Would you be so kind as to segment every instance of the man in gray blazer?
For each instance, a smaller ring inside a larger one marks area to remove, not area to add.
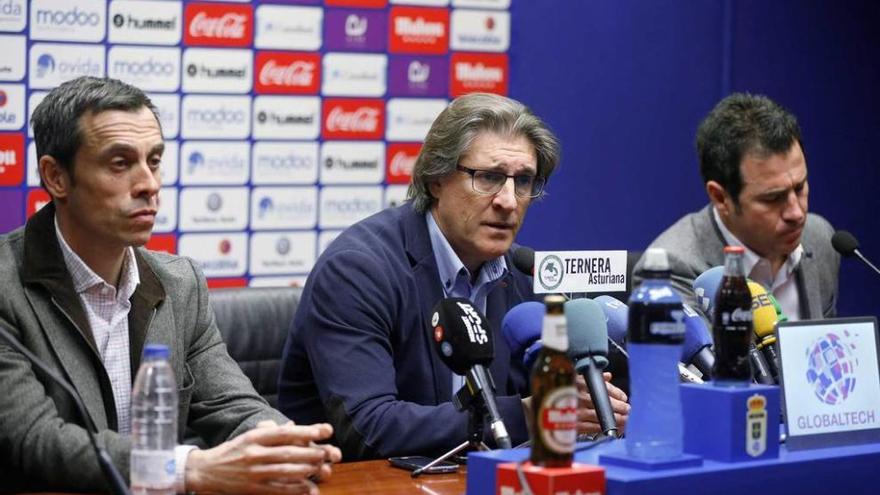
[[[73,384],[98,430],[97,441],[106,448],[116,466],[128,479],[131,386],[146,342],[168,345],[179,390],[179,439],[188,425],[213,447],[204,450],[177,446],[177,491],[305,493],[317,490],[311,479],[329,475],[328,461],[339,461],[339,449],[314,444],[333,435],[330,425],[297,426],[268,406],[229,356],[214,321],[202,272],[191,260],[144,250],[157,214],[163,140],[155,108],[143,91],[116,80],[81,77],[52,90],[35,110],[32,119],[42,184],[53,200],[33,216],[24,227],[0,237],[0,323],[12,329],[19,341]],[[83,421],[68,395],[4,342],[0,341],[0,478],[6,490],[106,491]]]
[[[688,214],[662,233],[649,247],[663,247],[669,254],[673,283],[688,303],[696,307],[693,280],[709,268],[724,264],[722,248],[728,244],[746,248],[745,266],[748,277],[772,291],[790,320],[835,317],[840,256],[831,247],[832,227],[824,218],[807,212],[809,188],[806,163],[799,126],[794,115],[764,96],[737,93],[724,98],[700,124],[696,141],[701,174],[711,203],[698,212]],[[636,284],[640,281],[643,260],[639,260],[634,270]]]

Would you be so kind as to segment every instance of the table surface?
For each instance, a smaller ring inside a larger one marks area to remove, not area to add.
[[[319,484],[321,495],[361,494],[366,495],[428,494],[435,495],[460,495],[465,492],[466,470],[465,465],[455,474],[424,474],[413,480],[408,471],[390,466],[387,460],[375,460],[340,464],[333,466],[333,474],[331,478]]]

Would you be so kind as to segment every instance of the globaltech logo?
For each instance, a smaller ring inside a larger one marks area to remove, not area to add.
[[[558,257],[554,255],[549,255],[543,259],[538,268],[537,273],[539,283],[546,291],[552,291],[561,285],[564,277],[564,272],[562,260]]]
[[[24,144],[24,138],[23,134],[15,133],[0,133],[0,186],[19,186],[24,180],[25,165]]]
[[[389,51],[393,53],[408,53],[445,54],[449,47],[449,11],[444,8],[433,8],[401,7],[395,6],[390,9],[390,36]]]
[[[173,48],[113,46],[108,53],[108,76],[114,78],[122,80],[147,91],[175,91],[179,88],[180,70],[180,52],[178,48]]]
[[[248,180],[250,150],[248,142],[200,141],[185,141],[181,148],[181,154],[184,164],[180,179],[181,184],[190,185],[236,185],[243,184]]]
[[[508,71],[509,63],[507,54],[477,54],[455,53],[451,56],[452,76],[451,95],[455,97],[472,92],[485,92],[506,95],[508,91]]]
[[[251,108],[250,96],[218,96],[186,95],[183,100],[182,109],[182,137],[189,139],[193,138],[230,139],[245,139],[250,136]]]
[[[104,40],[106,24],[106,0],[80,0],[73,2],[66,0],[33,0],[31,4],[30,25],[30,39],[41,40],[98,42]]]
[[[510,40],[510,16],[509,12],[488,11],[464,9],[455,9],[452,14],[452,32],[450,44],[452,50],[491,52],[505,52],[509,48]]]
[[[357,139],[376,140],[382,138],[385,122],[385,106],[383,100],[357,99],[329,98],[324,101],[323,112],[323,137],[327,139]]]
[[[251,200],[251,228],[256,230],[269,229],[314,229],[317,223],[318,195],[317,188],[312,186],[303,187],[289,186],[287,187],[257,187],[252,191]]]
[[[248,188],[243,187],[206,188],[189,187],[182,190],[180,194],[180,229],[186,231],[234,231],[243,230],[247,225]]]
[[[228,5],[193,3],[187,5],[185,9],[185,18],[184,45],[206,46],[245,47],[250,45],[253,39],[253,11],[251,5]]]
[[[23,30],[26,24],[26,14],[27,10],[26,0],[0,0],[0,31],[7,32],[19,32]]]
[[[387,14],[382,11],[362,11],[338,9],[329,9],[326,14],[325,31],[325,46],[327,50],[338,51],[361,51],[380,52],[385,50],[387,37]]]
[[[250,242],[250,274],[255,275],[275,275],[301,273],[311,270],[316,257],[316,234],[312,232],[284,232],[272,233],[260,232],[252,235]]]
[[[360,142],[328,141],[323,143],[321,154],[321,182],[325,184],[375,184],[381,182],[384,174],[385,146],[383,142]]]
[[[431,125],[436,118],[447,106],[447,101],[443,99],[418,99],[394,98],[389,100],[387,105],[388,115],[388,125],[386,135],[386,139],[390,141],[423,141]]]
[[[264,95],[255,97],[254,108],[253,137],[259,139],[299,139],[312,140],[318,137],[320,130],[320,123],[319,118],[321,101],[319,97],[313,96],[269,96]]]
[[[849,331],[844,330],[842,336],[831,332],[815,340],[805,351],[805,356],[807,360],[807,381],[813,389],[817,398],[822,402],[829,405],[836,405],[844,403],[852,394],[856,385],[856,373],[859,363],[856,353],[856,346],[851,341]]]
[[[316,51],[322,47],[322,27],[324,10],[319,7],[264,5],[256,7],[256,27],[255,47],[260,48],[272,48],[276,49]]]
[[[219,93],[245,93],[250,91],[253,77],[253,63],[251,50],[196,48],[190,48],[185,50],[183,57],[184,72],[182,77],[183,81],[182,85],[185,92]]]
[[[387,56],[378,54],[355,54],[329,53],[324,56],[323,66],[324,76],[322,90],[324,95],[345,96],[371,96],[376,97],[383,96],[386,90]]]
[[[150,0],[111,1],[109,16],[111,20],[108,35],[109,41],[113,43],[132,43],[156,45],[175,45],[181,40],[182,14],[182,8],[179,2],[156,1]]]
[[[27,41],[25,36],[11,35],[0,35],[0,51],[3,55],[0,59],[0,79],[8,81],[18,81],[24,78],[26,62],[26,45]]]
[[[318,176],[317,164],[318,160],[318,142],[271,142],[259,141],[254,143],[252,155],[252,175],[251,179],[253,184],[314,184]]]
[[[31,69],[29,73],[29,86],[33,89],[48,89],[53,88],[68,80],[81,76],[105,77],[105,54],[103,45],[85,45],[37,43],[30,47],[29,61]]]
[[[353,187],[328,186],[321,189],[320,196],[319,225],[320,229],[335,228],[344,228],[380,211],[382,207],[382,199],[383,188],[379,186]]]
[[[292,94],[316,94],[319,88],[320,76],[320,54],[312,53],[262,51],[256,53],[256,70],[255,89],[257,93]]]
[[[25,87],[21,84],[0,84],[0,130],[18,130],[22,128],[25,122]]]

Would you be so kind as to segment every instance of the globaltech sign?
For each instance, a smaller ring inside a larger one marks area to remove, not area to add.
[[[106,25],[106,0],[80,0],[73,2],[66,0],[33,0],[31,4],[30,23],[30,38],[37,40],[99,42],[104,40]]]

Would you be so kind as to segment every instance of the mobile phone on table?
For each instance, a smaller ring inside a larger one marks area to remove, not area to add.
[[[391,457],[388,460],[392,466],[412,471],[423,468],[435,459],[423,456],[402,456],[400,457]],[[453,473],[458,471],[460,465],[448,461],[444,461],[422,472],[426,474],[432,474]]]

